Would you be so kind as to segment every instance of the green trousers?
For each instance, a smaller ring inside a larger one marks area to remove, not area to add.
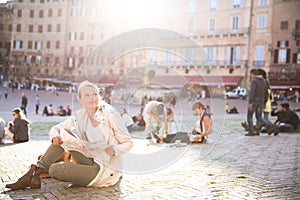
[[[89,158],[85,156],[81,153],[76,151],[70,151],[73,158],[76,162],[76,164],[69,162],[63,162],[55,163],[62,155],[65,150],[60,146],[56,146],[51,144],[45,153],[40,159],[37,163],[37,166],[45,169],[49,168],[49,175],[53,178],[63,181],[72,183],[79,186],[87,186],[96,176],[100,170],[100,166],[94,162],[93,158]]]

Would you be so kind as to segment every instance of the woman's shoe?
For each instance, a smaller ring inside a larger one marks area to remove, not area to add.
[[[32,164],[29,170],[25,175],[20,178],[19,178],[17,182],[10,184],[8,184],[4,187],[9,188],[10,188],[14,190],[23,189],[30,186],[31,181],[36,168],[36,167],[37,166]]]

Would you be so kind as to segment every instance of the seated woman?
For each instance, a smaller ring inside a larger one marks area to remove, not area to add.
[[[120,111],[121,116],[124,123],[127,128],[127,130],[130,132],[128,133],[132,132],[134,122],[131,116],[128,114],[126,109],[125,108],[121,108]]]
[[[30,122],[29,121],[25,116],[23,112],[20,108],[15,108],[14,110],[13,108],[12,114],[14,118],[14,121],[9,123],[5,133],[13,143],[27,142],[29,139],[29,126]]]

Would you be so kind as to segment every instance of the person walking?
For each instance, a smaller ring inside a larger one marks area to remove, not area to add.
[[[24,113],[26,117],[27,116],[27,112],[26,107],[27,109],[28,100],[24,92],[20,95],[22,96],[21,99],[21,109]]]
[[[247,136],[252,136],[259,135],[259,131],[262,126],[265,125],[270,124],[272,123],[268,121],[262,117],[262,111],[265,104],[268,98],[268,88],[266,83],[264,79],[260,74],[259,70],[257,69],[252,69],[250,72],[251,79],[250,83],[249,100],[248,108],[247,113],[247,120],[249,128],[248,133],[244,135]],[[254,134],[253,115],[255,112],[256,122],[256,131]]]
[[[35,104],[35,113],[38,114],[39,110],[40,103],[40,99],[39,95],[36,95]]]
[[[51,138],[52,143],[36,163],[31,165],[28,172],[14,183],[6,185],[6,188],[10,188],[14,190],[28,188],[41,188],[40,174],[49,168],[49,175],[53,178],[63,181],[70,182],[78,186],[87,187],[105,187],[117,184],[122,176],[122,157],[123,153],[127,152],[133,147],[133,142],[123,122],[119,113],[110,105],[101,100],[99,93],[98,86],[88,81],[82,81],[78,87],[78,101],[83,107],[76,111],[75,115],[69,117],[64,121],[52,127],[49,134]],[[62,162],[56,163],[57,159],[61,157],[66,150],[70,152],[76,164],[68,162]]]

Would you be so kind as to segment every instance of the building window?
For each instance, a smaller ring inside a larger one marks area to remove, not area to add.
[[[77,9],[75,8],[74,7],[71,11],[71,16],[73,17],[77,16]]]
[[[30,10],[30,18],[34,18],[34,10]]]
[[[44,0],[40,0],[40,3],[44,3]]]
[[[81,12],[81,16],[86,16],[86,8],[82,8]]]
[[[60,41],[56,41],[56,43],[55,48],[58,49],[60,48]]]
[[[265,47],[262,45],[257,45],[255,48],[255,56],[253,65],[256,66],[264,66],[264,55]]]
[[[80,47],[79,50],[79,54],[82,54],[83,52],[83,47]]]
[[[4,24],[2,22],[0,25],[0,30],[3,31],[4,29]]]
[[[84,40],[84,32],[81,32],[80,35],[80,40]]]
[[[238,46],[236,47],[227,47],[226,50],[226,64],[229,65],[236,65],[240,64],[240,47]]]
[[[185,70],[185,74],[189,74],[189,69],[186,68]]]
[[[193,34],[193,22],[191,19],[188,23],[188,32],[187,30],[188,36],[192,36]]]
[[[52,17],[53,15],[53,11],[54,10],[50,9],[48,11],[48,17]]]
[[[52,25],[50,23],[47,27],[47,32],[51,32],[52,30]]]
[[[57,30],[57,32],[61,32],[61,25],[59,24],[57,24],[56,32]]]
[[[288,28],[288,21],[282,21],[281,24],[280,29],[283,30],[287,30]]]
[[[42,50],[42,41],[36,41],[35,45],[35,49],[40,50]]]
[[[238,30],[239,22],[239,17],[233,17],[232,20],[232,31],[237,31]]]
[[[297,40],[296,42],[296,46],[300,46],[300,40]]]
[[[204,49],[206,52],[206,65],[216,65],[216,58],[217,48],[215,47],[211,47],[209,48],[204,48]]]
[[[32,41],[28,41],[27,49],[28,47],[28,49],[32,49],[33,47],[33,42]]]
[[[74,58],[70,57],[68,60],[68,67],[71,68],[74,66]]]
[[[279,49],[278,58],[278,62],[281,63],[286,63],[287,59],[287,49]]]
[[[31,3],[35,3],[35,0],[30,0]]]
[[[74,54],[75,52],[75,48],[74,47],[70,47],[70,54]]]
[[[92,8],[92,14],[91,14],[94,18],[96,15],[96,8],[94,8],[96,7]]]
[[[21,24],[17,24],[16,29],[17,32],[21,32]]]
[[[78,0],[73,0],[72,3],[73,7],[74,6],[78,5]]]
[[[17,10],[17,17],[22,17],[22,10]]]
[[[187,5],[187,12],[194,13],[192,12],[197,12],[198,2],[198,0],[188,0]]]
[[[257,20],[258,18],[257,24],[257,28],[260,29],[265,29],[266,28],[266,24],[267,18],[266,14],[261,14],[257,15]]]
[[[268,0],[259,0],[259,6],[267,6],[268,4]]]
[[[34,28],[34,26],[33,25],[29,25],[29,29],[28,30],[29,32],[33,32]]]
[[[231,0],[232,4],[232,8],[240,8],[241,6],[241,1],[243,0]]]
[[[17,40],[15,41],[14,42],[14,48],[17,49],[22,49],[22,41],[18,40]]]
[[[23,3],[23,0],[18,0],[18,3]]]
[[[209,10],[217,10],[218,2],[218,0],[209,0]]]
[[[69,40],[71,41],[75,41],[76,39],[76,33],[74,32],[70,32],[69,35]]]
[[[51,41],[47,41],[46,43],[46,47],[47,49],[51,49]]]
[[[297,53],[297,64],[300,64],[300,53]]]
[[[57,57],[56,56],[54,60],[55,64],[59,64],[59,58]]]
[[[38,26],[38,31],[39,33],[43,33],[43,26],[41,25]]]
[[[44,12],[45,11],[41,10],[39,12],[39,18],[43,18],[44,16]]]
[[[210,32],[214,32],[215,30],[215,19],[210,19],[209,22],[209,30]]]
[[[57,16],[60,17],[62,16],[62,9],[58,9],[58,11]]]
[[[281,40],[283,41],[278,41],[277,43],[277,47],[284,48],[288,47],[289,45],[289,41],[285,40]]]
[[[10,31],[12,31],[12,26],[13,28],[12,24],[9,24],[8,27],[8,31],[12,32]]]

